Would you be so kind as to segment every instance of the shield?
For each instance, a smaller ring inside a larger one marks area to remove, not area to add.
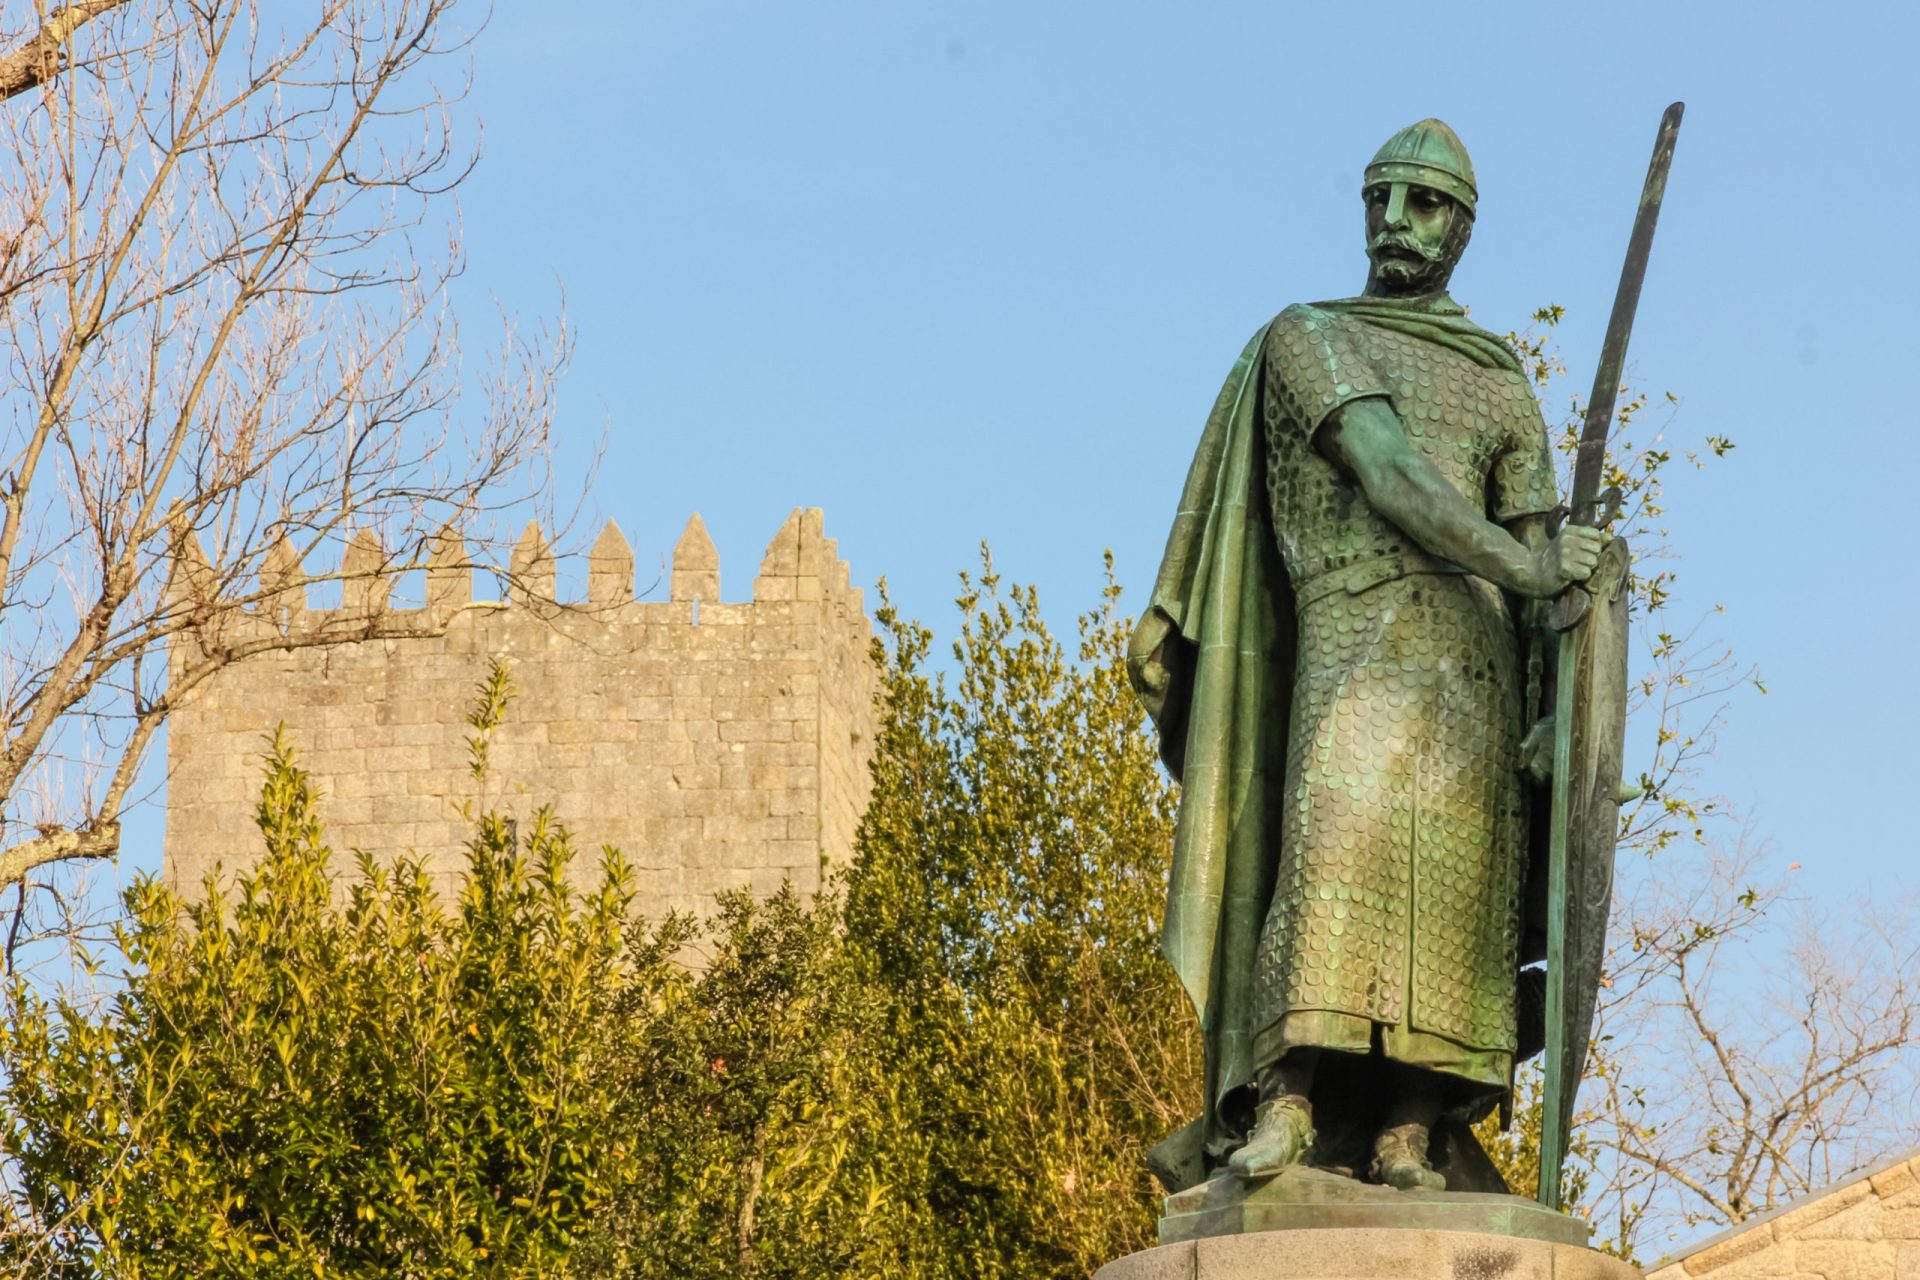
[[[1584,1073],[1604,955],[1619,821],[1628,679],[1628,586],[1631,558],[1624,539],[1609,541],[1587,586],[1593,605],[1579,622],[1561,633],[1556,693],[1555,748],[1548,878],[1547,1034],[1539,1200],[1550,1207],[1559,1208],[1560,1175],[1568,1145],[1575,1096]]]

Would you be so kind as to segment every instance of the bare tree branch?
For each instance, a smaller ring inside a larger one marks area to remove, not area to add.
[[[514,508],[543,499],[555,380],[568,352],[566,333],[507,333],[494,366],[468,372],[444,287],[464,267],[450,191],[476,159],[453,131],[468,46],[486,11],[473,0],[318,0],[292,19],[247,0],[87,0],[57,9],[19,50],[0,60],[0,96],[17,91],[7,73],[48,87],[0,117],[0,644],[0,885],[32,881],[26,908],[50,903],[69,924],[78,895],[58,867],[114,857],[122,814],[138,798],[147,750],[179,701],[223,666],[257,652],[419,632],[423,619],[372,609],[326,611],[313,592],[371,599],[449,528],[504,564]],[[481,411],[455,415],[470,386],[486,399]]]
[[[0,99],[10,98],[51,81],[66,68],[65,46],[79,28],[98,16],[126,4],[129,0],[83,0],[56,10],[44,21],[39,30],[18,49],[0,57]]]
[[[107,822],[99,826],[79,831],[55,829],[0,851],[0,885],[10,885],[25,878],[32,870],[50,863],[76,859],[110,857],[119,851],[119,823]]]
[[[1919,1068],[1920,1022],[1913,912],[1863,902],[1832,920],[1786,901],[1783,883],[1761,877],[1762,855],[1744,847],[1641,879],[1618,911],[1612,977],[1601,1014],[1602,1037],[1581,1123],[1587,1140],[1607,1154],[1596,1212],[1622,1223],[1623,1236],[1664,1231],[1665,1239],[1639,1243],[1664,1248],[1690,1227],[1741,1223],[1920,1140]]]

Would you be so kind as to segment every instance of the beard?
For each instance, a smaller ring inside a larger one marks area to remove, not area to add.
[[[1403,233],[1387,232],[1374,238],[1368,247],[1368,254],[1377,280],[1399,293],[1421,293],[1437,291],[1445,286],[1454,265],[1449,243],[1430,249]]]
[[[1421,243],[1404,231],[1384,231],[1370,240],[1367,247],[1374,282],[1383,292],[1404,296],[1416,296],[1444,291],[1471,235],[1472,219],[1455,214],[1439,247],[1431,247]]]

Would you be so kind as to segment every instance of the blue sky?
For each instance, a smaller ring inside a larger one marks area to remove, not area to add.
[[[1738,447],[1706,472],[1672,478],[1669,526],[1684,563],[1672,614],[1761,668],[1772,693],[1739,697],[1702,785],[1731,799],[1807,897],[1835,908],[1920,885],[1903,806],[1915,789],[1915,677],[1903,666],[1920,611],[1909,589],[1915,476],[1912,212],[1920,206],[1920,162],[1907,129],[1918,22],[1895,4],[1280,4],[638,3],[502,0],[476,47],[476,83],[457,124],[483,130],[482,163],[459,197],[469,266],[452,299],[481,353],[500,313],[538,326],[564,308],[578,343],[559,418],[569,475],[606,446],[575,549],[609,516],[629,534],[645,583],[697,509],[720,547],[724,594],[743,600],[764,546],[794,505],[819,506],[860,584],[885,576],[906,612],[945,628],[955,579],[989,538],[1007,576],[1037,583],[1061,625],[1095,600],[1107,547],[1136,608],[1152,578],[1201,419],[1247,335],[1288,302],[1354,293],[1363,282],[1359,172],[1388,134],[1428,114],[1450,121],[1473,151],[1482,205],[1454,294],[1497,331],[1557,302],[1570,393],[1589,384],[1652,134],[1669,100],[1689,105],[1629,363],[1638,384],[1684,398],[1668,437],[1676,451],[1723,433]],[[157,866],[161,827],[152,808],[129,821],[127,870]]]
[[[1540,303],[1561,303],[1570,391],[1589,382],[1653,128],[1668,100],[1690,103],[1630,360],[1638,382],[1685,399],[1668,438],[1679,449],[1717,432],[1738,442],[1731,458],[1671,486],[1672,532],[1684,559],[1677,622],[1726,606],[1705,628],[1761,668],[1773,693],[1740,699],[1704,784],[1734,800],[1820,899],[1916,882],[1902,807],[1915,762],[1902,641],[1917,621],[1906,576],[1916,453],[1905,381],[1916,335],[1905,239],[1920,186],[1906,127],[1915,20],[1896,5],[919,4],[553,3],[501,5],[480,42],[472,112],[484,125],[483,165],[461,195],[470,265],[456,302],[483,330],[494,314],[553,315],[560,292],[579,341],[560,420],[576,461],[605,432],[607,454],[588,510],[628,531],[647,577],[697,508],[720,546],[726,594],[742,598],[764,544],[792,505],[819,505],[860,583],[885,575],[908,612],[943,625],[954,576],[987,537],[1008,576],[1036,582],[1062,620],[1094,598],[1104,547],[1137,597],[1149,583],[1203,412],[1247,334],[1287,302],[1356,292],[1361,282],[1359,170],[1393,129],[1428,114],[1453,123],[1473,151],[1482,209],[1454,291],[1489,328],[1512,328]]]

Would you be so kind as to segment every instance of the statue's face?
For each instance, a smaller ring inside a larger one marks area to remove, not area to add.
[[[1443,290],[1465,244],[1471,218],[1450,196],[1431,188],[1413,184],[1397,183],[1372,186],[1365,191],[1368,255],[1373,267],[1368,292],[1393,296],[1418,296]]]

